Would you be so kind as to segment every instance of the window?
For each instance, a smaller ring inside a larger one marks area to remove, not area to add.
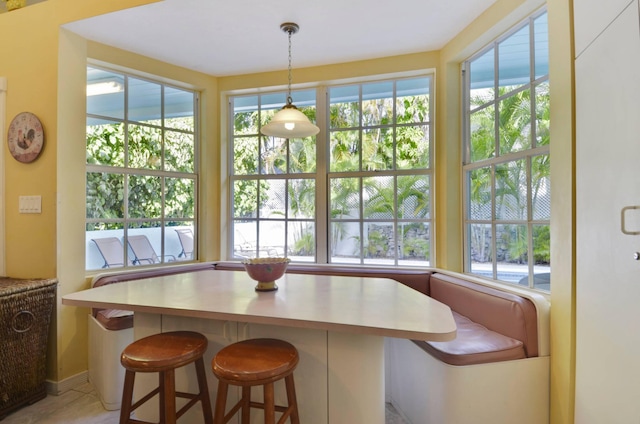
[[[465,271],[495,279],[549,291],[550,261],[550,188],[548,45],[547,12],[539,12],[517,28],[465,62],[463,70],[465,112],[464,117],[465,233]]]
[[[286,92],[231,97],[230,103],[233,119],[231,166],[233,218],[232,251],[235,258],[286,255],[294,261],[307,262],[400,265],[429,265],[431,258],[431,203],[432,76],[332,86],[294,92],[294,103],[310,118],[321,128],[319,136],[292,140],[261,136],[260,129],[286,101]]]
[[[196,124],[197,96],[195,92],[121,73],[89,66],[87,71],[86,238],[86,270],[115,267],[147,265],[194,259],[197,184],[196,153],[197,145]]]

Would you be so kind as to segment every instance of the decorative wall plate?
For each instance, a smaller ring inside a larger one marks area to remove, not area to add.
[[[44,133],[42,125],[37,116],[29,112],[22,112],[14,117],[9,126],[7,142],[10,153],[17,160],[23,163],[29,163],[35,160],[39,155],[43,147],[44,141]]]

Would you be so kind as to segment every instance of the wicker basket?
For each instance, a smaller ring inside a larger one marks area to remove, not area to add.
[[[46,358],[49,330],[53,306],[56,298],[57,279],[31,280],[23,280],[0,277],[0,420],[11,411],[46,397],[45,379],[46,375]]]

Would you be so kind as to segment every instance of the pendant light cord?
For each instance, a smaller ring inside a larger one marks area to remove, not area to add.
[[[288,106],[292,104],[291,90],[292,80],[292,50],[291,45],[292,47],[291,39],[293,30],[289,28],[288,33],[288,85],[287,102]]]

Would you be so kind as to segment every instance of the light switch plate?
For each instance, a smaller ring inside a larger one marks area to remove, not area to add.
[[[41,213],[41,195],[34,195],[32,196],[19,196],[19,213]]]

